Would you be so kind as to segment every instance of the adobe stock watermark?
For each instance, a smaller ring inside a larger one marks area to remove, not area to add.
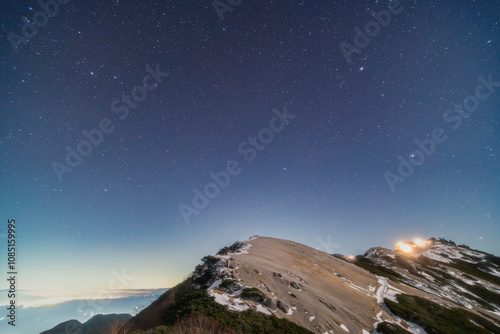
[[[354,29],[355,33],[353,41],[355,46],[352,45],[346,42],[340,42],[340,48],[348,64],[353,64],[351,57],[352,54],[361,54],[361,50],[367,47],[371,42],[371,40],[379,35],[381,31],[381,26],[385,28],[388,26],[392,19],[392,15],[396,15],[401,13],[404,7],[400,5],[400,0],[390,0],[387,6],[387,10],[380,10],[378,13],[371,9],[370,13],[375,19],[375,21],[370,21],[364,26],[364,33],[357,25]]]
[[[57,161],[53,161],[51,165],[54,172],[59,181],[62,182],[64,173],[72,173],[74,169],[82,163],[83,159],[91,154],[94,148],[98,147],[104,141],[104,134],[110,134],[115,130],[115,126],[110,118],[103,117],[96,128],[89,130],[83,129],[82,133],[85,138],[79,141],[76,145],[76,150],[68,144],[65,148],[67,152],[65,158],[66,164]],[[157,64],[155,70],[148,65],[146,68],[147,75],[145,75],[142,81],[142,85],[134,86],[131,90],[129,95],[122,93],[119,99],[113,100],[110,107],[111,111],[119,115],[119,120],[125,120],[130,113],[130,109],[134,109],[148,97],[148,91],[155,90],[158,86],[169,74],[168,72],[162,72]]]
[[[97,298],[84,300],[80,302],[77,308],[77,312],[86,315],[93,315],[99,313],[101,306],[104,306],[110,303],[110,299],[114,297],[112,295],[113,291],[125,289],[129,284],[129,282],[134,280],[135,276],[131,276],[126,273],[125,268],[122,268],[120,273],[116,270],[111,270],[111,274],[114,276],[108,281],[108,288],[98,291]]]
[[[79,304],[77,308],[77,312],[83,315],[92,315],[99,313],[101,306],[107,305],[112,297],[111,293],[115,290],[119,290],[124,289],[128,286],[129,282],[135,279],[135,277],[127,275],[124,268],[122,268],[121,273],[113,269],[110,273],[114,276],[108,281],[108,289],[104,289],[99,291],[96,299],[90,299],[84,300]],[[73,322],[68,322],[65,326],[65,334],[84,334],[83,329],[81,325]],[[116,286],[116,285],[118,281],[122,285]]]
[[[229,185],[231,178],[236,176],[242,172],[242,168],[237,160],[231,160],[227,162],[225,169],[216,173],[210,171],[209,175],[212,181],[206,183],[201,190],[195,187],[193,190],[194,195],[192,201],[192,206],[182,203],[178,205],[181,214],[187,225],[191,222],[191,216],[200,214],[201,210],[205,209],[209,204],[211,199],[215,198],[220,194],[220,189],[224,189]],[[251,162],[258,156],[258,152],[262,151],[273,141],[275,134],[284,130],[291,120],[298,116],[289,114],[285,105],[282,112],[275,108],[271,111],[276,115],[269,122],[269,126],[261,129],[256,136],[249,135],[247,139],[241,142],[238,146],[237,150],[246,162]]]
[[[336,242],[332,242],[331,237],[332,236],[328,235],[325,241],[323,238],[319,237],[316,239],[320,245],[315,247],[317,249],[324,252],[329,254],[333,254],[335,249],[340,247],[341,244]]]
[[[398,156],[399,164],[397,174],[390,171],[384,172],[384,177],[391,191],[394,192],[398,183],[402,183],[414,173],[416,167],[420,166],[425,162],[425,158],[430,156],[435,152],[437,144],[443,144],[448,138],[443,128],[436,128],[431,131],[430,138],[426,138],[421,141],[417,139],[414,142],[419,149],[411,152],[406,160],[402,155]],[[466,97],[461,105],[456,104],[451,108],[446,110],[443,114],[443,121],[451,125],[451,129],[455,131],[461,127],[463,123],[462,119],[466,119],[470,117],[471,113],[478,109],[481,101],[485,101],[495,92],[495,88],[500,86],[500,81],[493,81],[491,73],[486,80],[483,76],[479,76],[477,80],[481,83],[475,87],[474,94]]]
[[[234,9],[234,7],[239,6],[242,2],[244,0],[225,0],[225,2],[224,2],[220,0],[216,0],[212,2],[212,6],[216,12],[218,16],[220,21],[221,21],[225,20],[224,13],[228,12],[232,12]]]
[[[49,0],[45,1],[41,0],[36,1],[42,10],[34,13],[31,21],[26,17],[21,18],[24,23],[21,28],[21,36],[12,31],[6,36],[11,45],[15,53],[19,54],[20,52],[18,47],[22,44],[26,44],[38,34],[38,28],[45,27],[48,23],[50,17],[54,17],[59,11],[59,5],[66,5],[70,0]]]

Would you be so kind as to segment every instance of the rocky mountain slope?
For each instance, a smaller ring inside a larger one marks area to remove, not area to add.
[[[168,333],[178,334],[243,333],[361,333],[500,333],[500,258],[442,239],[399,243],[394,250],[376,247],[357,257],[346,257],[340,254],[331,255],[292,241],[263,237],[254,237],[221,249],[216,256],[205,256],[188,279],[165,293],[148,307],[130,320],[119,330],[119,334]]]
[[[163,325],[173,325],[175,316],[180,320],[190,312],[207,312],[208,317],[217,320],[217,316],[203,309],[179,309],[178,305],[185,307],[182,297],[196,291],[202,291],[232,313],[249,314],[260,314],[294,323],[313,333],[375,333],[376,328],[385,333],[500,333],[500,263],[498,257],[455,244],[444,239],[402,243],[394,250],[373,247],[363,255],[350,259],[339,254],[331,255],[301,244],[285,240],[263,237],[254,237],[249,240],[221,250],[218,255],[205,257],[190,279],[172,291],[165,294],[148,308],[130,320],[120,333],[133,333]],[[260,330],[249,331],[236,328],[237,332],[268,333]],[[171,333],[165,326],[157,329],[159,333]],[[228,330],[235,327],[229,323]]]

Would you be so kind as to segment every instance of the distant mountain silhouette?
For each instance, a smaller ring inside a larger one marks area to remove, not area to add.
[[[76,320],[70,320],[62,323],[49,330],[45,331],[39,334],[115,334],[118,329],[132,317],[130,314],[108,314],[104,315],[100,314],[93,317],[84,323],[83,324]]]

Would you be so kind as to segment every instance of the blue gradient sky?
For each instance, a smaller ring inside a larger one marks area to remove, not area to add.
[[[387,2],[243,2],[221,22],[209,2],[197,4],[178,1],[154,1],[143,4],[123,0],[118,2],[69,2],[16,55],[6,37],[11,30],[21,34],[22,16],[30,17],[40,8],[28,1],[2,3],[1,101],[0,231],[5,232],[8,219],[17,219],[19,289],[31,290],[75,291],[79,289],[107,290],[114,271],[125,271],[132,277],[125,288],[160,288],[173,286],[190,273],[201,258],[237,240],[244,240],[254,234],[289,239],[332,252],[358,255],[374,245],[392,248],[397,241],[423,237],[442,237],[500,255],[500,126],[500,86],[454,131],[442,114],[474,93],[479,75],[499,82],[500,5],[496,0],[477,3],[454,1],[401,2],[402,11],[348,64],[339,46],[341,42],[354,43],[355,26],[362,28],[373,19],[369,12],[387,9]],[[67,145],[74,147],[84,138],[81,131],[95,129],[103,118],[109,118],[116,128],[60,183],[51,165],[55,161],[64,163]],[[426,139],[435,128],[442,128],[448,137],[393,193],[384,178],[385,171],[398,172],[398,156],[406,157],[418,148],[413,141]],[[187,224],[179,210],[180,203],[192,206],[193,188],[202,189],[211,179],[209,173],[222,171],[230,160],[239,161],[241,172]],[[113,101],[143,82],[147,67],[158,67],[170,74],[123,120],[109,108]],[[238,152],[239,144],[263,130],[284,106],[294,117],[250,163]],[[5,246],[1,246],[1,263],[5,263]]]

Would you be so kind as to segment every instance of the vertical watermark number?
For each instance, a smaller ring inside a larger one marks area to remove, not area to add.
[[[7,264],[7,280],[9,283],[9,289],[7,290],[7,294],[9,302],[7,309],[7,317],[11,320],[7,323],[12,326],[15,326],[16,316],[16,282],[17,278],[16,259],[16,249],[15,226],[16,221],[13,219],[8,220],[8,221],[8,230],[7,251],[7,255],[8,259]]]

